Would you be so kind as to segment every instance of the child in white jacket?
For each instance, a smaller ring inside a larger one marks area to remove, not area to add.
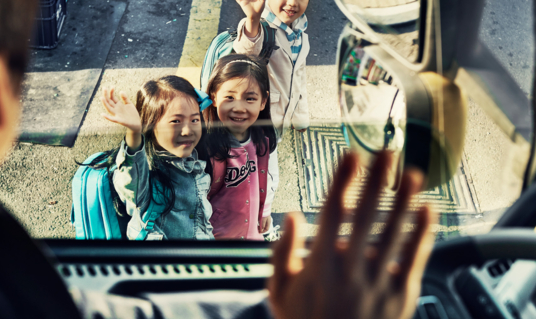
[[[261,52],[264,37],[264,33],[260,25],[261,17],[265,19],[272,28],[276,29],[276,35],[275,44],[278,48],[271,55],[268,66],[270,84],[271,118],[278,135],[279,141],[287,128],[291,127],[303,133],[309,125],[309,114],[307,102],[306,60],[310,48],[307,34],[303,31],[307,29],[307,19],[304,13],[310,0],[268,0],[266,4],[264,0],[237,0],[247,17],[240,22],[238,28],[238,35],[233,46],[235,52],[244,54],[257,55]]]

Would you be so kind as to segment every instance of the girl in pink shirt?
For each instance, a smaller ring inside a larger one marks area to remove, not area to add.
[[[207,92],[214,103],[203,112],[207,125],[208,150],[213,170],[210,194],[208,196],[213,208],[213,214],[210,220],[213,227],[213,234],[216,239],[226,238],[263,240],[262,233],[268,231],[272,224],[271,215],[271,206],[278,181],[276,134],[270,117],[269,80],[266,66],[253,57],[235,54],[223,57],[216,63],[207,87]]]

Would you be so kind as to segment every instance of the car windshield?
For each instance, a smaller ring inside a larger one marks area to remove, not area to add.
[[[19,139],[0,169],[0,199],[34,238],[78,238],[78,230],[73,223],[75,212],[73,202],[95,200],[84,196],[85,188],[73,190],[73,185],[81,178],[75,175],[81,163],[95,153],[117,149],[125,139],[125,128],[104,118],[105,108],[101,99],[105,90],[113,87],[118,101],[124,98],[136,105],[141,98],[137,91],[148,81],[171,75],[183,76],[200,89],[200,75],[207,49],[216,35],[236,30],[245,15],[236,1],[196,0],[164,1],[121,0],[95,1],[57,0],[49,4],[41,3],[32,40],[31,63],[25,78],[21,102],[23,106]],[[279,175],[276,190],[271,175],[252,178],[252,172],[268,170],[269,164],[249,158],[225,175],[228,189],[252,182],[260,191],[246,194],[223,196],[219,205],[213,205],[211,222],[236,224],[236,220],[224,222],[226,210],[240,210],[250,204],[259,206],[274,198],[268,211],[261,211],[258,221],[240,217],[240,223],[252,224],[249,229],[258,230],[267,215],[272,218],[266,229],[270,236],[281,232],[286,212],[303,211],[307,221],[303,231],[306,236],[314,237],[317,230],[317,220],[339,159],[349,148],[342,133],[337,58],[339,34],[348,21],[333,1],[299,1],[304,7],[306,15],[297,19],[288,35],[293,41],[285,58],[297,82],[292,82],[282,77],[270,85],[269,95],[272,121],[286,125],[281,138],[275,138]],[[447,182],[422,192],[417,197],[415,204],[429,203],[440,215],[434,229],[438,241],[454,237],[488,232],[504,212],[520,195],[524,172],[530,152],[530,142],[515,142],[482,107],[469,98],[463,154],[454,177]],[[520,0],[489,0],[484,10],[479,37],[528,97],[532,82],[533,58],[532,3]],[[405,94],[388,73],[368,63],[366,71],[371,73],[364,85],[358,86],[360,79],[347,69],[343,85],[354,88],[344,103],[355,105],[348,116],[362,111],[363,100],[376,106],[383,98],[390,101],[389,107],[368,110],[367,121],[356,122],[349,137],[364,141],[363,147],[383,147],[386,142],[386,113],[394,120],[394,139],[390,146],[400,151],[404,148],[403,132],[406,124],[404,109],[397,111],[396,102],[405,103]],[[156,220],[157,228],[164,229],[166,223],[185,223],[206,229],[196,212],[210,203],[205,198],[211,186],[200,178],[187,180],[194,189],[183,192],[184,196],[175,200],[186,203],[178,211],[186,211],[183,222],[171,214]],[[407,42],[405,57],[418,62],[418,14],[373,27],[388,43],[395,42],[397,31]],[[130,175],[134,181],[117,191],[120,202],[133,201],[123,209],[130,214],[145,208],[140,190],[146,186],[139,175]],[[239,95],[243,82],[236,83],[223,98],[261,104],[264,99],[261,84],[255,87],[252,74],[245,86],[245,95]],[[160,130],[160,145],[153,144],[147,134],[142,143],[158,156],[176,156],[162,142],[164,138]],[[354,202],[358,198],[367,174],[365,169],[348,193],[348,199]],[[131,158],[120,151],[113,170],[121,171]],[[232,134],[236,148],[245,148],[249,137],[252,141],[256,135],[247,133],[242,140]],[[393,202],[393,194],[386,192],[379,209],[388,212]],[[227,115],[230,124],[238,127],[249,118]],[[172,164],[190,173],[200,167],[185,162]],[[176,102],[181,116],[196,116],[181,102]],[[413,12],[418,1],[393,1]],[[262,240],[264,236],[255,237],[236,235],[236,239]],[[381,232],[384,220],[378,220],[372,232]],[[375,9],[393,9],[392,0],[387,2]],[[341,227],[341,235],[349,234],[350,222]],[[282,102],[293,109],[278,113]],[[186,149],[194,140],[176,142]],[[351,59],[364,59],[356,48]],[[273,54],[285,54],[286,47],[278,47]],[[129,223],[128,213],[118,223]],[[225,103],[218,102],[219,111],[224,112]],[[267,18],[277,29],[279,21]],[[309,124],[295,120],[309,118]],[[180,120],[170,119],[168,123],[177,124]],[[171,104],[180,93],[167,101]],[[212,165],[215,173],[221,166]],[[162,102],[155,98],[155,105]]]

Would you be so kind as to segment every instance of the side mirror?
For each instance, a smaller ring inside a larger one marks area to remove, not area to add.
[[[372,0],[334,0],[352,23],[352,32],[359,43],[350,45],[341,40],[341,47],[358,45],[375,60],[375,64],[388,71],[399,89],[404,91],[407,113],[404,139],[404,165],[415,165],[427,172],[428,188],[446,181],[456,168],[455,164],[463,156],[463,174],[467,173],[468,194],[472,195],[475,211],[483,213],[497,212],[507,207],[519,196],[519,192],[527,189],[536,178],[536,137],[534,133],[535,114],[534,107],[513,78],[479,39],[480,23],[483,17],[484,0],[422,0],[418,1],[404,0],[396,1],[397,6],[387,5],[388,1]],[[498,226],[534,226],[534,222],[527,221],[522,210],[515,214],[506,213]],[[346,56],[342,49],[339,55],[339,69],[343,70]],[[470,119],[467,118],[467,101],[463,92],[470,98]],[[343,111],[343,121],[351,122],[361,120],[346,116]],[[467,152],[463,155],[463,143],[467,143]],[[466,123],[470,123],[464,140]],[[398,16],[388,18],[388,12]],[[346,89],[341,85],[340,94]]]
[[[389,185],[392,190],[396,188],[403,167],[412,166],[419,168],[427,175],[426,189],[430,189],[448,181],[455,174],[462,156],[467,114],[467,99],[454,82],[433,72],[415,73],[390,55],[380,46],[366,41],[361,33],[349,24],[344,30],[339,42],[338,64],[339,68],[339,101],[341,106],[342,128],[345,138],[352,149],[360,154],[364,166],[380,150],[393,151],[394,159]]]

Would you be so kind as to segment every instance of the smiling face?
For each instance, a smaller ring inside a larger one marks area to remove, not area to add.
[[[182,96],[178,96],[172,100],[163,116],[156,124],[154,128],[154,132],[158,146],[176,156],[182,158],[190,156],[193,150],[198,143],[202,135],[201,115],[198,103],[192,97]]]
[[[309,0],[269,0],[268,2],[269,6],[272,11],[280,21],[290,26],[296,20],[303,15],[309,3]]]
[[[256,121],[260,113],[265,107],[266,99],[263,99],[259,86],[254,79],[246,78],[233,78],[221,84],[215,96],[215,105],[219,119],[237,140],[244,141],[248,136],[248,130]]]

